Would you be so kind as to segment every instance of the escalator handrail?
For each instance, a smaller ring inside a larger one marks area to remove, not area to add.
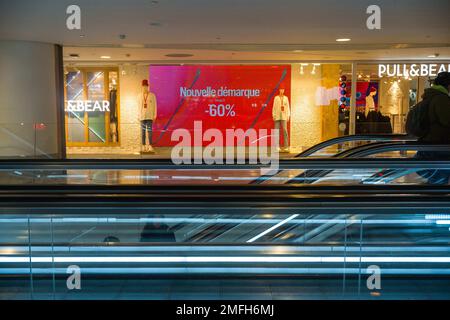
[[[367,147],[356,150],[353,149],[352,152],[347,153],[345,157],[350,157],[354,158],[370,156],[370,155],[387,152],[396,151],[415,151],[438,152],[450,152],[450,145],[444,144],[426,144],[419,142],[389,142],[391,143],[386,143],[374,145],[367,145]]]
[[[358,146],[348,149],[345,150],[334,155],[333,154],[333,158],[353,158],[354,156],[352,155],[357,154],[358,154],[359,151],[369,149],[374,149],[381,146],[392,143],[392,141],[378,141],[380,142],[375,142]]]
[[[395,151],[421,151],[432,152],[441,151],[450,153],[450,145],[442,144],[431,144],[420,142],[416,142],[400,141],[398,142],[390,142],[384,143],[382,142],[365,145],[347,150],[339,154],[335,154],[335,158],[339,158],[343,159],[354,158],[354,159],[368,156],[381,153]],[[321,175],[317,177],[316,181],[332,172],[335,168],[319,170]],[[294,178],[298,178],[306,173],[304,172]],[[293,182],[287,181],[288,184]]]
[[[391,141],[381,141],[367,144],[348,149],[341,152],[333,155],[328,159],[345,158],[353,158],[353,155],[356,154],[361,151],[370,148],[372,149],[379,146],[383,146],[383,145],[392,143],[392,139]],[[270,180],[271,177],[276,175],[283,171],[284,170],[279,170],[274,174],[262,175],[251,182],[250,184],[260,184],[268,180]],[[327,170],[323,170],[326,176],[327,172],[331,172],[333,170]]]
[[[260,169],[268,166],[260,164],[202,164],[175,164],[170,161],[155,161],[157,162],[135,161],[130,159],[125,161],[96,160],[82,161],[78,161],[74,162],[70,160],[56,161],[25,161],[21,162],[11,161],[0,161],[0,171],[25,170],[39,171],[40,170],[146,170],[197,170],[223,170],[227,169],[231,170],[246,169],[244,170]],[[309,169],[313,168],[317,169],[330,167],[333,168],[372,168],[375,166],[381,166],[395,168],[410,168],[413,166],[420,166],[425,168],[444,167],[450,167],[450,161],[445,159],[425,160],[410,158],[380,158],[376,159],[370,158],[299,158],[279,159],[279,169]],[[435,145],[426,145],[431,149]],[[376,147],[382,148],[385,144]]]
[[[359,185],[341,185],[281,184],[279,185],[217,185],[213,186],[203,185],[170,186],[148,185],[51,185],[39,186],[29,185],[4,187],[0,185],[0,207],[10,202],[16,207],[20,207],[26,202],[41,203],[50,208],[54,202],[76,203],[100,201],[118,203],[123,201],[129,203],[134,200],[148,202],[163,202],[171,207],[173,201],[182,202],[186,200],[199,202],[206,201],[225,203],[236,201],[244,201],[256,198],[269,202],[276,201],[275,198],[289,198],[294,202],[301,202],[307,199],[320,199],[324,197],[332,197],[334,201],[343,203],[352,202],[358,203],[358,197],[370,196],[372,201],[376,202],[382,199],[386,200],[395,195],[401,197],[409,197],[413,195],[423,195],[423,199],[415,199],[420,202],[427,200],[424,195],[429,196],[428,201],[446,201],[450,207],[450,185],[364,185],[364,189]],[[0,214],[9,214],[12,212],[0,212]]]
[[[405,134],[369,134],[367,135],[349,135],[330,139],[315,145],[307,149],[296,155],[295,158],[306,157],[311,155],[315,153],[320,150],[335,144],[340,143],[351,141],[364,141],[368,140],[377,141],[391,141],[395,140],[406,141],[416,141],[416,139]]]

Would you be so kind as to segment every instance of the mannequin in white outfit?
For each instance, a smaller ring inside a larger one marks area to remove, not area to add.
[[[365,114],[366,118],[368,114],[370,111],[375,111],[375,107],[374,96],[376,95],[377,91],[374,87],[371,87],[370,92],[368,96],[366,96]]]
[[[153,122],[156,118],[157,114],[157,103],[155,94],[149,91],[149,86],[148,82],[145,78],[142,82],[142,90],[138,96],[138,106],[140,110],[140,117],[142,140],[142,148],[141,152],[149,152],[154,153],[154,150],[151,144],[152,142],[152,132]]]
[[[275,128],[279,130],[281,128],[283,135],[283,149],[280,150],[283,152],[289,152],[289,140],[287,127],[287,123],[290,117],[290,108],[289,101],[288,97],[284,95],[284,88],[280,87],[279,91],[279,95],[277,95],[274,99],[272,114],[274,122]]]

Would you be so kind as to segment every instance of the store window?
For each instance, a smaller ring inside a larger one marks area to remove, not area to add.
[[[198,65],[181,66],[177,65],[151,65],[149,69],[150,89],[158,100],[158,111],[153,123],[153,146],[157,150],[166,147],[172,147],[176,142],[170,141],[171,133],[174,128],[184,128],[193,133],[195,121],[202,121],[203,129],[216,128],[225,132],[226,129],[266,129],[281,128],[279,146],[286,153],[295,154],[313,145],[345,134],[345,129],[340,122],[340,100],[344,97],[347,101],[345,88],[341,88],[341,77],[350,69],[346,82],[351,85],[351,64],[298,63],[286,65]],[[283,107],[276,106],[280,98],[280,89],[283,89]],[[247,146],[253,147],[251,139]]]
[[[358,64],[357,71],[357,81],[356,104],[357,109],[356,126],[357,133],[381,134],[386,133],[402,134],[406,133],[405,128],[406,118],[409,111],[416,103],[420,101],[425,89],[430,86],[438,71],[440,66],[447,67],[447,64],[382,63],[380,64]]]
[[[326,63],[300,63],[298,64],[293,64],[293,82],[292,99],[293,111],[291,123],[294,151],[299,152],[323,141],[349,134],[349,118],[352,75],[352,64]],[[339,151],[340,146],[335,145],[323,150],[327,155],[332,155]]]
[[[68,146],[109,146],[118,144],[119,130],[119,85],[118,70],[114,68],[79,68],[73,69],[67,68],[65,74],[65,100],[66,142]]]

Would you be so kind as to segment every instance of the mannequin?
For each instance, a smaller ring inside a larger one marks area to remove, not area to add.
[[[279,94],[274,99],[273,107],[272,111],[272,115],[274,122],[275,129],[282,130],[283,136],[283,148],[279,150],[282,152],[289,152],[289,140],[287,128],[287,123],[290,117],[290,108],[289,101],[288,97],[284,95],[284,88],[280,86],[279,90]]]
[[[367,117],[369,112],[371,111],[375,111],[375,106],[374,97],[377,93],[377,92],[376,88],[372,87],[371,86],[369,95],[365,97],[366,102],[365,109],[365,116]]]
[[[117,88],[115,83],[112,83],[112,88],[109,93],[110,111],[110,124],[111,142],[116,143],[118,142],[117,118]]]
[[[138,97],[138,104],[140,111],[141,134],[142,136],[141,148],[141,152],[148,152],[153,153],[155,152],[151,144],[152,142],[152,130],[153,122],[157,116],[157,103],[155,94],[149,91],[149,87],[148,80],[144,79],[142,82],[142,88],[140,93]]]

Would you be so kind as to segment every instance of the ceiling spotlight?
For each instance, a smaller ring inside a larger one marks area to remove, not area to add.
[[[111,57],[112,56],[103,55],[99,57],[102,59],[110,59]]]
[[[347,42],[352,40],[349,38],[339,38],[335,40],[338,42]]]

